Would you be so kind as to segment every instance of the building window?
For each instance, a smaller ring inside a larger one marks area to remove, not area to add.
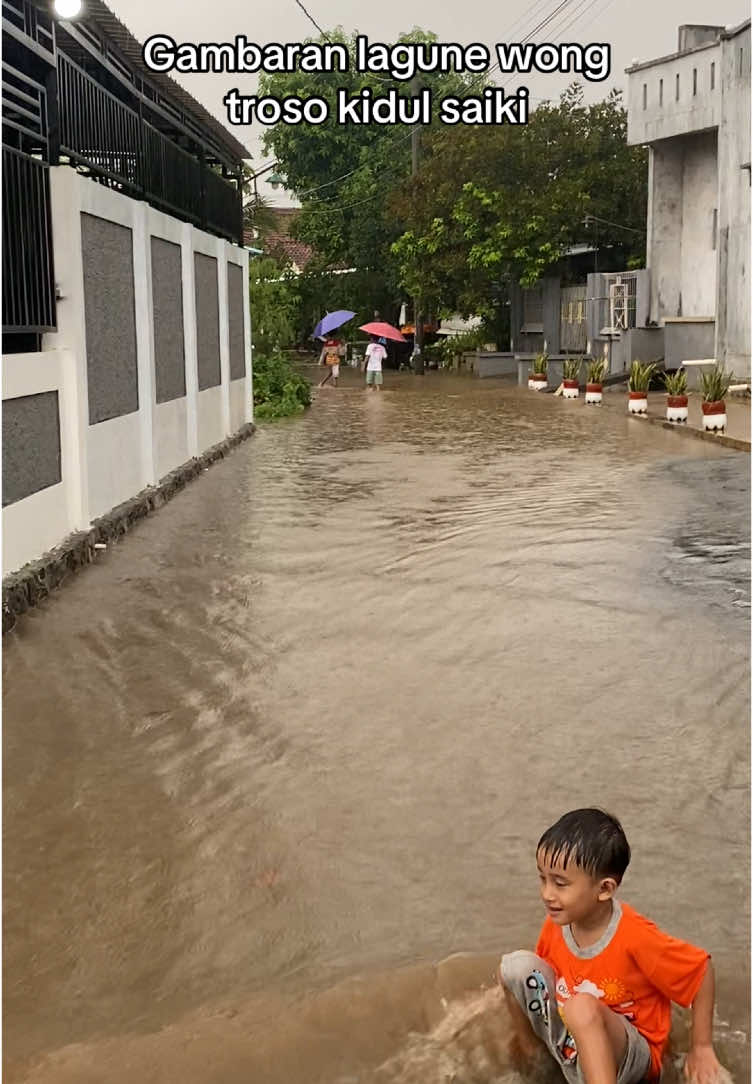
[[[663,79],[659,79],[659,105],[663,105]]]
[[[643,110],[646,110],[647,106],[647,84],[643,83]]]
[[[710,66],[710,89],[714,91],[715,85],[715,64],[713,61]]]
[[[717,246],[718,213],[717,208],[714,208],[712,218],[712,250],[716,250]]]
[[[679,102],[680,94],[680,76],[678,72],[675,78],[675,100]]]
[[[693,96],[697,95],[698,80],[697,75],[697,70],[695,67],[693,70]]]

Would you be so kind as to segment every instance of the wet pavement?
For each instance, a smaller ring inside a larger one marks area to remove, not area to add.
[[[432,1038],[434,1055],[410,1062],[408,1032],[430,1032],[457,995],[489,980],[497,953],[533,943],[541,922],[533,850],[540,832],[569,807],[599,803],[621,817],[634,852],[622,896],[671,932],[710,948],[719,978],[717,1041],[737,1080],[748,1080],[749,986],[749,456],[635,423],[613,411],[569,410],[501,382],[386,373],[383,393],[362,391],[360,374],[346,370],[340,388],[321,391],[308,415],[265,426],[20,623],[4,640],[4,884],[5,1080],[36,1082],[355,1082],[382,1065],[381,1079],[434,1081],[455,1038]],[[467,1080],[510,1079],[475,1051]],[[489,1052],[498,1041],[485,1033],[472,1041]],[[500,1014],[481,1014],[493,1033]]]

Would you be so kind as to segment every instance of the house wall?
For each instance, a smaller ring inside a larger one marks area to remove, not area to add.
[[[707,353],[739,376],[750,376],[750,20],[729,32],[722,27],[681,27],[679,48],[690,50],[631,68],[628,73],[628,142],[650,144],[647,239],[647,260],[651,274],[651,320],[661,323],[670,319],[715,321],[713,346]],[[698,338],[708,341],[709,327],[670,331],[667,347],[692,359]],[[674,94],[678,75],[680,94]]]
[[[41,353],[3,357],[3,399],[9,406],[5,436],[11,451],[4,463],[3,574],[14,571],[103,514],[252,420],[251,341],[248,302],[248,252],[85,178],[64,165],[51,169],[52,230],[58,290],[58,332],[44,336]]]
[[[628,127],[627,136],[629,144],[647,144],[718,127],[720,121],[721,91],[720,61],[721,51],[719,42],[714,41],[682,54],[677,54],[628,69],[627,107],[628,111]]]
[[[738,376],[751,376],[750,318],[751,310],[750,302],[751,156],[751,32],[749,26],[739,33],[722,40],[722,118],[719,130],[719,214],[717,319],[715,356]]]

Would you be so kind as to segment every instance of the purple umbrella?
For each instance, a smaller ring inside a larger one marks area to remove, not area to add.
[[[354,317],[355,313],[347,310],[339,310],[324,316],[316,326],[311,337],[321,338],[325,338],[330,332],[339,327]]]

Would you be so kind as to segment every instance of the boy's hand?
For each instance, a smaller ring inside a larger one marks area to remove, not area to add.
[[[684,1072],[685,1077],[693,1084],[716,1084],[720,1080],[721,1068],[720,1064],[711,1045],[701,1045],[692,1047],[685,1061]]]

